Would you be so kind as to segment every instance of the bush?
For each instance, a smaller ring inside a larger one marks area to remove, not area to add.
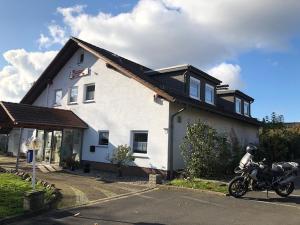
[[[134,157],[132,156],[132,152],[130,147],[126,145],[119,145],[115,150],[113,154],[111,159],[110,160],[112,163],[117,165],[118,169],[119,176],[122,176],[122,171],[121,173],[122,166],[126,166],[129,163],[133,161],[134,161]]]
[[[230,144],[227,137],[221,134],[218,134],[216,130],[204,123],[200,121],[194,124],[188,124],[187,129],[186,136],[183,141],[181,145],[182,154],[185,164],[185,169],[186,173],[190,178],[201,177],[216,177],[222,175],[229,172],[230,165],[232,164],[232,154],[230,148]]]

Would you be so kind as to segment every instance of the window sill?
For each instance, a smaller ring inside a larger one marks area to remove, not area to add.
[[[201,101],[200,98],[196,97],[190,95],[189,97],[195,100],[200,101]]]
[[[83,101],[83,103],[95,103],[95,100],[85,100],[87,101]]]
[[[205,103],[209,104],[210,105],[216,106],[214,103],[205,101]]]
[[[76,102],[69,102],[68,105],[78,105],[78,103]]]
[[[133,153],[133,155],[132,156],[136,158],[140,158],[149,159],[149,158],[148,154],[138,153]]]
[[[108,148],[108,145],[96,145],[97,148]]]

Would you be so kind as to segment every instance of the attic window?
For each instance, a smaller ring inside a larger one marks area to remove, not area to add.
[[[244,101],[244,115],[246,116],[250,116],[250,106],[249,102]]]
[[[190,77],[190,84],[189,91],[190,97],[196,99],[196,100],[200,100],[200,80],[193,77]]]
[[[212,85],[206,84],[205,87],[205,102],[210,104],[214,104],[214,99],[215,89]]]
[[[235,98],[235,103],[236,113],[241,114],[242,114],[242,108],[241,99],[239,98]]]
[[[84,52],[82,52],[84,51],[80,52],[80,54],[78,58],[78,64],[82,64],[84,61]]]

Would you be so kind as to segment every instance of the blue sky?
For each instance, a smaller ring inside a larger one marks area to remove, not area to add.
[[[300,110],[297,104],[300,96],[299,88],[300,80],[300,49],[299,26],[300,18],[299,13],[300,5],[296,2],[287,3],[283,7],[278,0],[273,1],[267,0],[261,1],[255,0],[246,8],[241,1],[237,0],[225,5],[222,1],[214,0],[209,3],[203,0],[196,1],[158,0],[131,1],[127,0],[93,1],[50,0],[46,1],[34,0],[23,1],[11,0],[0,0],[0,26],[2,31],[0,37],[0,99],[18,101],[26,91],[30,83],[34,81],[71,34],[154,68],[174,65],[184,63],[189,63],[207,71],[231,84],[233,88],[239,89],[254,97],[255,101],[252,108],[253,116],[261,118],[273,111],[284,115],[286,121],[300,121]],[[227,12],[234,7],[236,13]],[[51,35],[51,26],[56,33]],[[196,13],[202,10],[202,14]]]

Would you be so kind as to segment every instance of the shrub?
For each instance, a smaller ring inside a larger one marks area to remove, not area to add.
[[[132,152],[130,147],[126,145],[119,145],[115,150],[113,153],[112,157],[110,160],[112,163],[117,165],[118,169],[119,176],[122,176],[122,171],[121,173],[122,166],[126,166],[129,163],[133,161],[134,161],[134,157],[132,156]]]
[[[225,135],[218,134],[216,130],[204,123],[200,121],[194,124],[188,124],[187,129],[186,135],[181,145],[182,155],[185,163],[185,167],[186,173],[190,178],[201,177],[214,177],[222,175],[228,171],[229,166],[231,162],[231,153],[229,141]]]

